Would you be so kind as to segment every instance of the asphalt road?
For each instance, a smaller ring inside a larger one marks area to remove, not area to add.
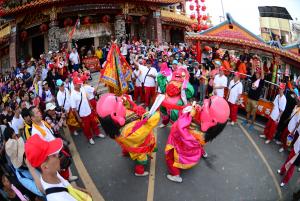
[[[205,147],[208,154],[208,159],[202,159],[196,167],[182,172],[183,182],[180,184],[174,183],[166,179],[167,170],[164,157],[164,148],[170,128],[157,129],[158,151],[156,157],[154,192],[154,201],[161,201],[255,201],[272,201],[279,200],[279,193],[272,177],[265,164],[254,147],[239,126],[234,126],[228,125],[219,137]],[[134,162],[127,158],[122,156],[120,147],[114,141],[107,137],[106,139],[96,139],[96,144],[92,145],[88,144],[84,136],[81,135],[73,137],[77,148],[85,167],[103,198],[108,201],[142,201],[147,200],[149,177],[136,178],[133,173]],[[277,182],[277,187],[280,182],[280,176],[275,172],[285,160],[288,153],[278,153],[279,146],[274,143],[265,145],[263,140],[259,138],[259,131],[253,131],[250,135],[268,163],[275,176],[274,178]],[[296,170],[293,177],[288,185],[280,189],[283,197],[282,200],[290,200],[292,193],[300,189],[299,173]]]

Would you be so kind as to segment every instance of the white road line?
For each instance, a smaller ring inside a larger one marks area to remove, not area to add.
[[[155,182],[155,175],[156,159],[156,153],[153,153],[152,156],[152,158],[150,166],[149,179],[148,186],[147,201],[153,201],[154,199]],[[157,128],[154,129],[154,134],[157,141]]]

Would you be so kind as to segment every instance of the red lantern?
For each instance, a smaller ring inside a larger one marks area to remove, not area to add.
[[[22,31],[20,35],[22,41],[25,41],[26,40],[28,36],[28,32],[26,31]]]
[[[196,11],[199,11],[200,7],[199,4],[196,8]]]
[[[206,23],[202,28],[203,30],[207,30],[209,27]]]
[[[90,25],[91,23],[91,18],[89,16],[85,16],[87,17],[84,17],[83,21],[83,25]]]
[[[68,18],[64,20],[64,25],[65,27],[70,26],[74,23],[73,22],[71,18]]]
[[[102,21],[105,23],[108,23],[110,20],[110,16],[109,15],[105,15],[102,17]]]
[[[190,5],[189,7],[192,12],[194,9],[194,5]]]
[[[208,16],[204,15],[203,15],[202,19],[205,20],[209,19],[208,18]]]
[[[205,11],[206,10],[206,6],[202,6],[202,11]]]
[[[48,25],[44,23],[40,25],[40,30],[43,34],[44,33],[48,31]]]
[[[147,19],[147,17],[143,16],[141,16],[140,19],[140,23],[144,25],[146,23]]]
[[[197,19],[199,22],[202,18],[202,15],[199,15]]]
[[[195,14],[191,14],[190,17],[190,19],[194,20],[195,18]]]
[[[201,31],[202,28],[200,24],[197,26],[197,31]]]
[[[131,24],[133,21],[133,20],[132,16],[127,16],[126,21],[127,24]]]
[[[194,31],[195,30],[197,26],[196,24],[192,24],[191,27]]]
[[[201,2],[205,2],[205,0],[201,0]]]

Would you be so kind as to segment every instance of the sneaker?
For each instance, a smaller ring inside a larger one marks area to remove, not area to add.
[[[207,158],[208,156],[207,151],[206,153],[206,150],[202,156],[203,158]]]
[[[105,138],[105,135],[100,133],[100,134],[96,136],[99,138]]]
[[[95,143],[93,139],[91,139],[93,138],[89,139],[89,143],[92,145],[96,144]]]
[[[231,126],[234,126],[235,124],[236,123],[232,121],[231,124]]]
[[[69,182],[73,182],[77,180],[78,180],[78,176],[70,176],[68,180]]]
[[[259,135],[260,138],[264,138],[265,140],[266,136],[262,134],[263,135]]]
[[[249,131],[253,131],[254,129],[254,127],[252,123],[249,127]]]
[[[279,153],[281,153],[285,150],[284,149],[283,147],[279,149]]]
[[[268,144],[272,141],[268,140],[267,140],[266,139],[265,144]]]
[[[168,174],[167,177],[170,181],[177,182],[178,183],[182,183],[182,179],[179,175],[173,176]]]
[[[73,135],[76,136],[78,136],[80,134],[76,131],[74,131]]]
[[[280,185],[280,187],[284,187],[285,185],[285,183],[281,182]]]
[[[282,145],[282,142],[278,140],[277,140],[274,142],[278,145]]]
[[[135,173],[135,176],[139,177],[143,177],[149,175],[149,172],[148,171],[144,171],[144,173],[142,174]]]
[[[279,169],[278,168],[277,173],[281,175],[281,170]]]
[[[168,125],[162,124],[158,126],[160,127],[158,128],[163,128],[167,126]]]
[[[245,126],[249,123],[248,122],[247,120],[243,120],[242,125]]]

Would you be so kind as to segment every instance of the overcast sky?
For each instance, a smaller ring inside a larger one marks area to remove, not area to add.
[[[298,22],[300,19],[300,0],[222,0],[223,1],[225,16],[227,12],[230,13],[234,20],[252,32],[256,34],[260,34],[259,25],[259,15],[258,6],[277,6],[286,7],[293,19],[298,18]],[[207,11],[211,17],[214,25],[219,24],[220,20],[219,16],[222,16],[222,11],[221,0],[206,0],[205,4],[207,7]]]

